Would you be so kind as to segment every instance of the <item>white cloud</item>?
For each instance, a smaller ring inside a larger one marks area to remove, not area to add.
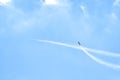
[[[59,1],[57,0],[45,0],[44,4],[47,5],[58,5],[59,3]]]
[[[12,0],[0,0],[0,5],[8,5],[11,1]]]
[[[108,14],[108,17],[106,21],[108,22],[108,26],[104,27],[104,29],[103,30],[108,34],[112,35],[113,33],[113,32],[117,26],[119,24],[117,24],[119,21],[118,17],[115,12],[111,12],[113,13]]]
[[[120,0],[115,0],[115,3],[114,1],[113,6],[120,6]]]
[[[18,33],[22,33],[26,32],[26,31],[31,29],[34,23],[33,24],[33,20],[20,20],[22,21],[17,21],[13,26],[12,28],[14,32]]]
[[[112,12],[111,17],[113,20],[117,20],[118,19],[116,14],[114,12],[113,14]]]
[[[43,2],[42,0],[42,5],[45,6],[55,6],[59,7],[70,8],[71,4],[69,0],[44,0]]]
[[[112,12],[110,15],[109,13],[108,20],[110,23],[110,24],[114,24],[115,25],[118,21],[118,17],[115,12]]]
[[[84,5],[80,5],[80,9],[82,10],[84,16],[87,17],[88,17],[88,13],[85,6]]]

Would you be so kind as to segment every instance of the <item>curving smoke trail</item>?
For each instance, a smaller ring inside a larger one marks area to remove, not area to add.
[[[92,52],[103,55],[107,56],[116,57],[120,57],[120,53],[115,53],[106,51],[94,49],[85,47],[83,48],[86,49],[88,51]]]
[[[98,52],[99,54],[100,52],[104,52],[102,54],[104,54],[104,55],[117,56],[118,57],[119,55],[118,54],[117,55],[116,54],[114,55],[114,53],[111,53],[109,54],[109,52],[106,52],[106,51],[101,51],[101,50],[94,50],[94,49],[86,48],[86,47],[82,47],[82,46],[70,45],[71,44],[61,43],[61,42],[49,41],[49,40],[37,40],[37,39],[32,39],[40,42],[44,42],[44,43],[50,43],[50,44],[61,45],[61,46],[70,47],[71,48],[82,50],[88,56],[93,60],[101,64],[109,67],[114,69],[120,69],[120,65],[116,65],[116,64],[109,63],[104,61],[98,58],[96,58],[95,56],[92,55],[88,51],[91,51],[91,52]],[[89,50],[87,51],[87,50]],[[107,53],[107,54],[106,53]],[[118,56],[117,56],[118,55]]]
[[[97,58],[89,53],[89,52],[82,47],[81,49],[85,54],[86,52],[86,56],[87,55],[92,59],[97,62],[101,64],[109,67],[115,69],[120,69],[120,65],[118,65],[106,62],[98,58]]]
[[[52,41],[46,40],[42,40],[32,39],[34,40],[47,43],[50,43],[63,46],[70,47],[77,49],[81,49],[79,48],[82,47],[86,50],[94,53],[103,55],[107,56],[116,57],[120,57],[120,53],[115,53],[101,50],[94,49],[81,46],[72,45],[64,43]]]

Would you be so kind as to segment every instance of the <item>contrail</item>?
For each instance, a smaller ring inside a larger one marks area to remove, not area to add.
[[[115,69],[120,69],[120,65],[118,65],[106,62],[102,60],[97,58],[89,53],[87,50],[92,51],[90,48],[86,48],[81,46],[77,46],[64,43],[52,41],[46,40],[42,40],[32,39],[40,42],[48,43],[52,44],[59,45],[72,48],[81,50],[88,56],[93,60],[101,64],[109,67]],[[96,51],[97,53],[97,50]],[[95,52],[95,51],[94,50],[94,52]]]

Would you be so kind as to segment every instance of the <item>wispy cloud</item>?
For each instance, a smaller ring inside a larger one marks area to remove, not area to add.
[[[64,2],[57,0],[44,0],[46,1],[42,3],[48,5],[61,5],[59,8],[59,6],[55,9],[57,10],[52,9],[50,10],[47,8],[50,6],[46,6],[42,5],[42,7],[38,9],[34,10],[32,11],[34,12],[29,13],[31,12],[27,13],[23,11],[25,10],[20,9],[22,8],[17,7],[15,2],[12,3],[11,0],[0,0],[0,3],[5,4],[7,5],[10,1],[10,6],[9,4],[6,8],[10,11],[6,14],[8,15],[4,14],[8,17],[6,18],[7,22],[9,19],[10,21],[5,23],[10,24],[11,24],[10,31],[11,33],[11,30],[16,33],[16,32],[18,33],[22,32],[20,33],[27,31],[28,31],[32,28],[31,27],[39,26],[38,25],[42,27],[45,27],[49,25],[49,23],[53,22],[54,18],[57,22],[57,20],[59,16],[60,14],[60,16],[64,16],[64,17],[68,16],[67,10],[66,6],[62,6],[62,4],[63,3],[67,4],[67,2],[63,1]],[[54,6],[53,6],[53,8],[56,7]],[[27,4],[26,1],[25,3]],[[63,7],[65,8],[60,8]],[[47,25],[46,23],[47,21]]]
[[[4,5],[2,6],[7,5],[12,1],[10,0],[0,0],[0,5]]]
[[[80,7],[80,8],[82,11],[84,16],[87,17],[88,17],[88,13],[86,8],[87,7],[81,4]]]
[[[116,13],[112,12],[114,13],[111,13],[111,19],[115,21],[119,18],[117,17]]]
[[[115,0],[113,4],[113,6],[120,6],[120,0]]]
[[[41,40],[33,39],[33,40],[41,42],[48,43],[52,44],[59,45],[72,48],[81,50],[88,56],[93,60],[101,64],[114,69],[120,69],[120,65],[118,65],[106,62],[94,56],[87,51],[88,50],[95,52],[103,52],[105,53],[101,53],[103,54],[107,55],[105,54],[113,56],[114,56],[114,53],[110,53],[110,55],[109,52],[101,51],[97,50],[99,51],[93,49],[87,48],[85,48],[81,46],[77,46],[64,43],[52,41],[46,40]],[[115,56],[120,56],[119,54]],[[111,54],[112,54],[113,55],[111,55]]]
[[[57,0],[45,0],[44,5],[59,5],[59,1]]]
[[[53,6],[66,7],[70,7],[70,1],[68,0],[46,0],[43,2],[43,6]]]

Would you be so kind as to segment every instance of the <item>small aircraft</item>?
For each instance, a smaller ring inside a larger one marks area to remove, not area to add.
[[[81,44],[78,40],[78,44],[81,45]]]

